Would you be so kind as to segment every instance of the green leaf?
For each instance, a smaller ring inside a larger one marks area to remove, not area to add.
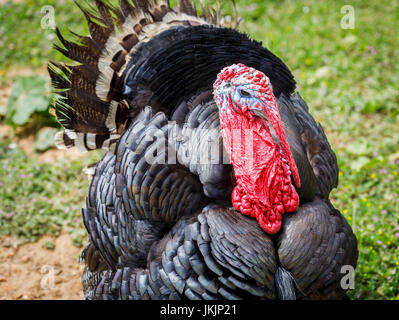
[[[307,82],[310,86],[311,85],[315,83],[319,80],[321,79],[325,79],[324,80],[329,78],[332,72],[332,68],[329,66],[324,66],[319,68],[308,78]]]
[[[356,43],[358,40],[358,39],[355,35],[351,34],[349,34],[349,35],[342,39],[342,43],[348,46],[349,46]]]
[[[370,159],[367,157],[363,157],[365,156],[361,157],[360,157],[354,161],[351,162],[350,166],[352,170],[358,171],[360,170],[370,162]]]
[[[46,249],[51,250],[55,248],[55,244],[51,241],[47,240],[46,239],[42,245],[42,247]]]
[[[36,140],[34,146],[34,150],[41,152],[43,152],[54,146],[54,138],[59,129],[54,128],[46,127],[44,128],[43,128],[38,132]]]
[[[362,109],[362,112],[367,113],[372,113],[378,111],[382,109],[384,105],[382,101],[374,100],[369,100],[371,101],[367,101]]]
[[[399,151],[395,153],[389,155],[388,158],[390,161],[394,161],[399,159]]]
[[[47,110],[49,106],[51,99],[49,92],[48,78],[41,76],[17,76],[12,86],[10,95],[8,99],[6,117],[6,123],[13,126],[20,126],[26,124],[33,113]]]
[[[358,155],[367,155],[371,154],[374,150],[373,146],[371,144],[364,140],[360,141],[355,141],[347,145],[347,151],[353,154]]]

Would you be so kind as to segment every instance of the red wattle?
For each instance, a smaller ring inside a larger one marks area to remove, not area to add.
[[[290,172],[287,160],[283,158],[278,145],[274,142],[267,125],[260,119],[247,117],[242,114],[232,113],[222,117],[222,135],[226,150],[229,154],[235,171],[237,185],[232,194],[232,203],[235,209],[246,215],[256,218],[262,228],[269,234],[275,234],[281,229],[282,215],[286,212],[293,212],[299,207],[299,198],[295,188],[291,182]]]

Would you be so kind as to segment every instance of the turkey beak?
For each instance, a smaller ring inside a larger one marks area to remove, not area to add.
[[[278,143],[289,165],[295,184],[298,189],[301,187],[301,184],[297,167],[287,140],[284,128],[277,105],[274,97],[272,99],[261,96],[260,98],[260,104],[261,108],[254,108],[251,110],[253,114],[260,118],[265,120],[269,125],[272,136],[278,140]]]

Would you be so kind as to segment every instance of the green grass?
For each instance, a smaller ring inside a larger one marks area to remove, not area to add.
[[[399,57],[399,1],[378,0],[368,1],[350,1],[355,11],[355,29],[341,29],[340,22],[342,17],[341,8],[347,1],[285,1],[237,0],[239,14],[246,19],[240,29],[249,33],[280,57],[292,69],[298,84],[298,89],[309,105],[313,116],[322,123],[332,146],[337,155],[340,168],[340,185],[331,195],[332,202],[346,217],[356,233],[360,252],[356,274],[356,286],[349,296],[359,299],[399,299],[399,185],[399,107],[399,65],[394,57]],[[81,237],[84,232],[81,225],[80,208],[83,204],[88,185],[81,170],[85,164],[63,161],[48,165],[41,165],[37,159],[29,159],[20,151],[7,149],[7,142],[2,142],[0,149],[0,175],[3,186],[0,190],[1,232],[11,232],[27,240],[33,240],[43,234],[59,232],[63,227],[74,231]],[[60,60],[60,55],[50,48],[55,36],[52,31],[40,29],[40,6],[49,4],[55,7],[56,21],[63,31],[69,28],[77,32],[88,31],[81,15],[71,1],[40,0],[36,1],[25,1],[20,4],[7,4],[0,7],[0,46],[5,49],[0,51],[0,82],[9,83],[12,79],[6,76],[10,68],[29,66],[33,68],[42,67],[50,59]],[[231,13],[231,6],[226,4],[226,12]],[[22,173],[27,178],[18,178]],[[7,217],[14,212],[14,217]]]
[[[59,235],[62,230],[70,233],[75,244],[79,247],[87,237],[81,218],[81,209],[89,187],[89,181],[82,170],[86,166],[99,160],[99,153],[94,153],[80,161],[74,161],[63,159],[50,164],[41,161],[36,157],[30,158],[10,140],[0,141],[0,235],[11,234],[18,236],[21,242],[32,242],[38,240],[41,235]]]

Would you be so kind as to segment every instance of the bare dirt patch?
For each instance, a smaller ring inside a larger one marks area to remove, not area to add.
[[[0,139],[12,138],[14,143],[30,157],[38,156],[39,160],[44,161],[42,162],[50,163],[58,159],[66,159],[75,160],[80,158],[84,156],[85,154],[81,152],[76,148],[62,150],[54,148],[50,149],[43,153],[36,153],[34,149],[35,137],[33,134],[26,136],[22,137],[18,137],[10,126],[0,122]]]
[[[7,101],[9,96],[11,92],[11,86],[0,86],[0,104],[1,106],[5,106],[7,105]]]
[[[18,245],[15,237],[4,237],[0,239],[0,299],[4,300],[15,299],[19,300],[23,299],[30,300],[78,300],[83,299],[81,280],[83,266],[78,264],[78,259],[81,249],[74,246],[69,235],[64,234],[57,238],[45,237],[35,243],[31,243]],[[43,245],[46,241],[50,241],[54,244],[54,248],[50,250],[43,247]]]
[[[4,139],[8,137],[12,137],[13,135],[13,131],[11,127],[0,123],[0,139]]]
[[[16,139],[16,142],[19,148],[21,148],[29,157],[38,156],[39,160],[48,163],[50,163],[58,159],[66,159],[75,160],[80,158],[85,155],[76,148],[66,149],[55,149],[57,148],[50,149],[42,153],[36,153],[34,149],[35,137],[33,134],[28,136],[20,139]]]

